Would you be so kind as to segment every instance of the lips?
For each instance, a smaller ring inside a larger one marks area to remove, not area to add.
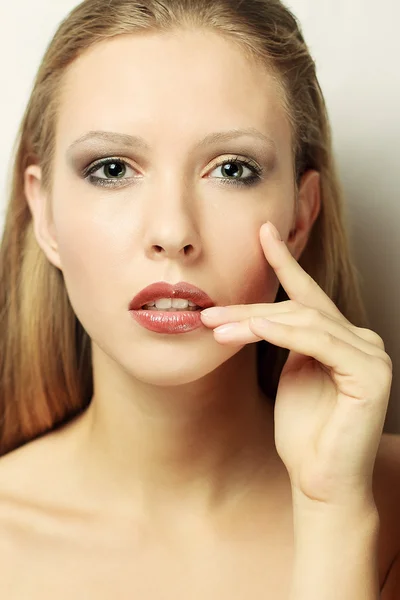
[[[205,309],[216,305],[204,291],[193,285],[185,282],[180,282],[174,285],[172,285],[166,282],[156,282],[141,290],[131,301],[129,305],[129,310],[139,310],[146,304],[162,298],[180,298],[190,300],[202,309]]]

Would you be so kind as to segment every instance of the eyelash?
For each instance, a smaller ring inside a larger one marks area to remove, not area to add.
[[[223,184],[239,186],[250,186],[259,182],[262,178],[262,169],[249,160],[238,157],[234,159],[227,159],[214,166],[213,170],[219,167],[225,166],[229,164],[239,164],[248,168],[252,171],[253,175],[243,179],[230,179],[222,177],[216,179],[220,179]],[[110,164],[115,164],[119,163],[123,164],[129,168],[131,168],[129,164],[124,160],[120,158],[108,158],[97,161],[84,172],[84,178],[90,182],[93,185],[101,187],[121,187],[120,179],[110,179],[100,178],[92,175],[97,170]]]

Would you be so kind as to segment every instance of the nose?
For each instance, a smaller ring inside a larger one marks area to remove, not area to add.
[[[189,195],[188,190],[178,190],[175,185],[173,190],[167,190],[165,186],[163,193],[159,195],[157,200],[149,202],[146,215],[145,237],[145,252],[147,257],[153,260],[163,260],[167,259],[193,261],[198,257],[201,251],[198,227],[198,219],[196,215],[197,208],[193,197]]]

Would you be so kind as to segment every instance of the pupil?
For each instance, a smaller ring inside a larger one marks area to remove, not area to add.
[[[239,175],[241,175],[242,166],[237,163],[227,163],[227,164],[223,166],[223,169],[229,177],[235,177],[239,171]]]
[[[109,176],[115,178],[120,178],[124,173],[125,166],[121,163],[109,163],[109,164],[105,166],[106,174],[107,175],[111,175]]]

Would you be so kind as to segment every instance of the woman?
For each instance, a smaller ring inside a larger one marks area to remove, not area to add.
[[[393,468],[393,449],[381,439],[391,384],[391,362],[380,337],[368,328],[349,249],[338,182],[334,167],[327,114],[313,63],[293,15],[277,0],[147,0],[85,0],[64,20],[46,52],[22,123],[1,253],[2,383],[2,457],[0,464],[2,539],[2,596],[11,599],[115,598],[326,599],[334,597],[373,600],[393,586],[397,566],[388,571],[400,547],[397,511],[380,505],[389,495],[388,471]]]

